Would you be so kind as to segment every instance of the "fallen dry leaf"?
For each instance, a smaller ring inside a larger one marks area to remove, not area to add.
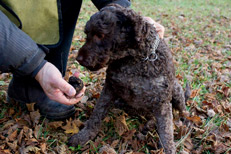
[[[34,126],[39,123],[39,120],[41,116],[38,110],[36,111],[30,112],[30,116],[32,123],[33,121],[33,126]]]
[[[190,152],[193,148],[193,145],[192,140],[190,134],[184,141],[184,145]]]
[[[29,146],[25,148],[24,151],[26,153],[33,152],[37,154],[38,154],[38,153],[40,150],[40,148],[33,146]]]
[[[77,127],[75,123],[74,124],[72,120],[67,121],[67,124],[66,125],[61,127],[63,129],[64,129],[66,134],[75,134],[79,132],[79,128]]]
[[[127,130],[128,132],[128,127],[126,121],[125,120],[125,116],[123,115],[116,117],[115,126],[116,131],[121,137]]]
[[[48,152],[46,152],[47,145],[46,147],[46,143],[40,143],[40,146],[41,150],[44,154]]]
[[[23,133],[23,129],[22,129],[19,134],[17,140],[18,138],[18,144],[21,145],[22,141]]]
[[[187,119],[197,124],[203,123],[202,122],[202,121],[200,117],[198,116],[193,116],[191,117],[186,117]]]
[[[54,129],[56,129],[60,127],[62,127],[63,123],[63,121],[53,121],[55,122],[50,122],[49,121],[48,126]]]
[[[100,147],[99,154],[117,154],[115,150],[109,145],[104,145],[101,149]]]
[[[16,140],[12,142],[14,143],[9,142],[8,138],[6,138],[6,142],[9,147],[14,151],[16,151],[18,147],[17,142],[19,141]]]
[[[30,104],[26,104],[28,111],[31,112],[35,111],[34,107],[35,103],[28,103]]]
[[[42,126],[43,125],[36,125],[34,128],[34,135],[37,140],[39,138],[41,131],[40,133]]]
[[[9,134],[8,138],[10,142],[11,141],[14,141],[16,139],[17,135],[17,131],[16,129],[13,133]]]
[[[196,89],[192,90],[190,97],[191,98],[192,98],[196,97],[199,93],[201,89]]]

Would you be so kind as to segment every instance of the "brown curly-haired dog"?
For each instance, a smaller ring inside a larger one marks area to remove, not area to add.
[[[157,127],[161,142],[166,153],[171,154],[175,153],[175,149],[173,131],[173,124],[172,105],[182,113],[185,111],[185,103],[186,99],[182,88],[175,77],[175,72],[171,52],[165,43],[161,38],[159,44],[158,41],[157,32],[153,26],[145,21],[142,16],[139,15],[132,10],[121,7],[117,5],[112,5],[102,9],[97,13],[93,15],[86,25],[85,30],[87,37],[86,42],[80,50],[77,59],[80,64],[91,70],[97,70],[108,65],[106,79],[104,87],[100,97],[89,120],[86,123],[85,127],[77,134],[71,137],[69,141],[70,145],[75,146],[84,144],[89,140],[93,139],[98,133],[102,121],[107,114],[111,106],[119,99],[130,107],[143,112],[143,114],[152,115],[156,118],[157,123]],[[189,92],[188,90],[186,95],[188,98]],[[154,49],[158,44],[158,49]]]

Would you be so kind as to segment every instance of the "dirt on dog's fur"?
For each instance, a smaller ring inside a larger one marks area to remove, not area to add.
[[[165,42],[161,39],[156,51],[157,59],[154,61],[145,60],[146,57],[151,56],[151,52],[153,51],[157,33],[153,25],[146,22],[143,17],[134,12],[132,9],[128,9],[115,5],[111,5],[102,9],[97,13],[93,15],[86,25],[85,30],[87,37],[86,42],[80,50],[77,59],[80,64],[91,70],[97,70],[108,65],[105,84],[100,97],[89,120],[86,123],[84,128],[79,133],[72,136],[69,141],[70,145],[75,146],[84,144],[89,140],[93,139],[97,134],[100,128],[102,121],[107,114],[109,109],[114,106],[114,103],[119,101],[119,104],[125,104],[131,108],[143,111],[143,114],[155,116],[157,123],[157,128],[165,153],[169,154],[173,154],[176,150],[174,142],[173,129],[173,122],[172,107],[177,108],[182,114],[185,110],[185,102],[190,93],[187,90],[186,97],[181,86],[175,77],[175,71],[171,53]]]

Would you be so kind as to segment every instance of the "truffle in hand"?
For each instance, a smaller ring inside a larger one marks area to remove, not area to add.
[[[76,95],[78,95],[83,88],[84,86],[83,81],[81,79],[74,76],[72,76],[68,79],[70,80],[68,81],[70,85],[71,85],[75,88],[76,92]]]

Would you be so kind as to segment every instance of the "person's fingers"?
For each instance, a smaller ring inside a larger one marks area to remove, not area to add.
[[[80,72],[75,72],[74,75],[75,77],[79,78]]]
[[[163,40],[165,29],[162,25],[153,20],[152,18],[148,17],[144,17],[144,18],[149,24],[153,24],[156,29],[157,32],[161,39],[162,38]]]
[[[79,92],[80,93],[76,95],[76,98],[80,98],[80,97],[84,96],[84,95],[86,88],[84,85],[83,89]]]
[[[49,98],[60,103],[67,105],[73,105],[79,102],[80,102],[83,97],[83,93],[81,91],[82,95],[81,96],[77,98],[78,97],[71,97],[73,98],[67,97],[65,96],[62,91],[58,90],[55,91],[54,90],[52,94],[47,94]]]
[[[77,98],[72,98],[69,100],[69,104],[75,104],[79,102],[80,102],[83,97],[82,95],[81,97]]]
[[[62,79],[58,79],[56,84],[57,88],[61,90],[62,92],[71,97],[72,95],[73,97],[76,93],[76,90],[73,88],[75,87],[73,87],[65,81],[65,80],[61,78]]]
[[[144,18],[148,23],[153,24],[154,24],[154,20],[152,18],[148,17],[144,17]]]
[[[76,103],[78,102],[72,102],[74,103],[70,102],[70,100],[64,95],[63,94],[61,91],[57,94],[56,93],[56,97],[53,99],[56,101],[66,105],[72,105]]]
[[[162,25],[154,21],[154,23],[156,30],[161,38],[163,39],[164,35],[165,29]]]

